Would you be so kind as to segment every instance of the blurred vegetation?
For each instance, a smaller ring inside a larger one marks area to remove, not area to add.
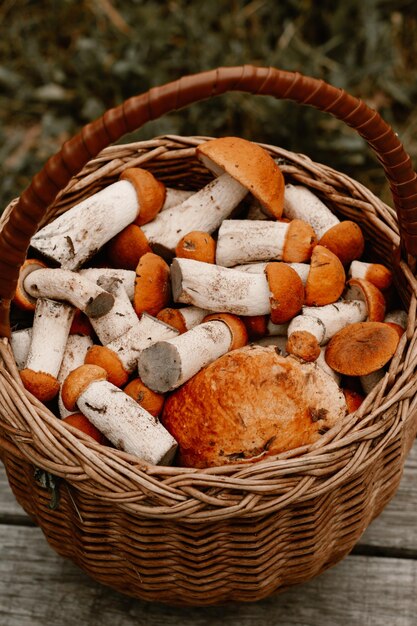
[[[288,0],[282,3],[271,0],[192,1],[188,0],[3,0],[0,4],[0,208],[23,190],[48,157],[85,124],[130,96],[184,75],[225,65],[253,64],[274,66],[320,77],[363,98],[391,123],[413,158],[417,157],[417,16],[415,0],[351,0],[339,3],[327,0]],[[166,133],[220,135],[235,134],[302,152],[362,180],[378,193],[386,195],[382,173],[375,160],[355,133],[327,116],[310,109],[283,102],[239,94],[231,94],[164,117],[124,140],[143,139]]]

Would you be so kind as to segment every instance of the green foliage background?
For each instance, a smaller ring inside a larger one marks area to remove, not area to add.
[[[417,10],[415,0],[353,0],[338,2],[327,0],[251,0],[168,1],[122,0],[3,0],[0,5],[0,209],[23,190],[48,157],[85,124],[130,96],[186,74],[226,65],[252,64],[275,66],[320,77],[363,98],[392,124],[413,158],[417,157]],[[232,94],[174,113],[146,126],[133,138],[142,139],[166,133],[219,135],[234,134],[300,151],[362,180],[386,199],[387,193],[380,168],[363,143],[351,130],[321,113],[284,102],[238,94]]]

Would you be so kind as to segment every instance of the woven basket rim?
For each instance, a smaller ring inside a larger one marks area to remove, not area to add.
[[[152,466],[126,453],[94,443],[75,429],[63,423],[22,387],[7,338],[0,341],[0,354],[5,366],[0,368],[0,401],[7,415],[0,415],[0,430],[13,452],[46,471],[64,478],[75,487],[143,516],[182,520],[193,523],[239,516],[257,517],[282,508],[290,502],[301,502],[327,492],[372,461],[387,446],[416,408],[414,397],[417,386],[412,374],[417,362],[416,289],[411,270],[402,262],[399,267],[409,291],[409,324],[386,376],[366,399],[359,410],[343,419],[316,443],[252,463],[241,463],[198,470],[192,468]],[[160,171],[178,168],[192,160],[196,145],[210,137],[163,135],[150,140],[114,145],[106,148],[74,177],[48,212],[44,222],[51,220],[83,194],[92,193],[90,189],[104,185],[132,163]],[[284,175],[308,185],[335,206],[369,221],[369,227],[395,250],[399,245],[399,231],[394,210],[379,199],[360,183],[328,166],[317,163],[308,156],[261,143],[280,162]],[[0,221],[0,231],[14,203],[10,203]]]

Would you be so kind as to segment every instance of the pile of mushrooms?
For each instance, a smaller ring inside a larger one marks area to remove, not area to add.
[[[314,193],[302,185],[287,184],[279,167],[266,150],[244,139],[228,137],[204,142],[196,148],[196,156],[213,173],[213,180],[197,192],[167,188],[145,169],[127,168],[118,181],[85,199],[41,229],[31,240],[30,255],[21,270],[13,305],[33,316],[32,326],[13,331],[11,345],[24,388],[52,408],[61,419],[105,445],[112,445],[152,464],[179,464],[198,467],[255,460],[313,442],[345,415],[357,409],[364,396],[382,379],[408,321],[403,310],[388,311],[387,301],[392,287],[392,272],[385,266],[363,261],[364,239],[358,224],[340,220]]]

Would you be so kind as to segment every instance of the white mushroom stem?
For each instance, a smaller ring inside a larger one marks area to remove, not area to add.
[[[121,280],[111,276],[103,275],[97,279],[97,284],[114,296],[114,305],[107,314],[97,318],[90,318],[91,324],[101,343],[105,345],[125,334],[130,328],[138,323],[138,317]]]
[[[270,292],[266,276],[262,274],[253,274],[184,258],[174,258],[171,267],[171,274],[173,297],[174,301],[193,305],[214,312],[227,312],[239,315],[264,315],[270,313]]]
[[[289,228],[289,223],[282,222],[247,220],[224,220],[219,230],[216,251],[216,263],[221,266],[232,267],[239,264],[265,260],[281,260],[283,256],[284,245]]]
[[[188,190],[183,190],[166,187],[166,194],[164,203],[161,209],[161,212],[172,208],[177,206],[182,203],[196,192]]]
[[[125,333],[106,345],[106,347],[116,353],[125,371],[131,373],[137,366],[139,357],[143,350],[157,342],[174,338],[179,335],[179,331],[159,320],[143,312],[141,317],[134,326]]]
[[[135,400],[107,381],[99,381],[91,383],[77,400],[78,408],[96,428],[106,436],[116,447],[145,461],[152,464],[168,465],[172,462],[177,448],[177,443],[160,422],[138,404]]]
[[[248,210],[246,218],[248,220],[265,220],[270,219],[268,215],[262,210],[262,206],[256,198],[252,197]]]
[[[23,329],[12,332],[10,340],[11,347],[18,371],[24,368],[26,363],[27,358],[29,351],[31,341],[32,329],[28,327],[27,329]]]
[[[256,262],[246,264],[236,265],[233,269],[250,273],[256,273],[261,274],[265,272],[265,269],[269,262]],[[291,262],[286,264],[296,271],[302,282],[304,286],[306,285],[310,269],[310,265],[306,263],[293,263]]]
[[[330,367],[327,363],[325,359],[325,348],[321,347],[319,356],[315,361],[320,368],[326,373],[334,379],[336,383],[340,386],[341,379],[341,375]]]
[[[385,368],[381,368],[369,374],[359,377],[362,388],[365,394],[370,393],[374,387],[378,384],[385,374]],[[403,310],[398,309],[390,312],[384,317],[384,322],[396,324],[406,330],[408,319],[407,313]]]
[[[331,228],[340,222],[339,220],[319,198],[307,188],[302,186],[288,184],[285,186],[284,201],[284,215],[290,219],[299,219],[309,223],[312,227],[316,235],[318,240]]]
[[[130,300],[133,301],[134,297],[136,272],[131,270],[108,268],[87,268],[79,270],[78,273],[96,284],[100,277],[116,278],[121,281],[127,293]]]
[[[179,312],[183,318],[186,329],[189,330],[195,326],[201,323],[204,318],[209,314],[208,310],[193,306],[179,308]]]
[[[294,331],[305,331],[310,333],[316,338],[319,345],[324,345],[340,330],[346,326],[358,322],[365,321],[367,316],[366,304],[358,299],[346,302],[339,302],[319,307],[311,307],[303,306],[301,314],[293,318],[290,323],[288,329],[288,338]]]
[[[154,220],[141,227],[152,247],[163,252],[173,254],[178,243],[186,233],[197,230],[212,233],[219,227],[222,222],[244,198],[248,192],[243,186],[227,174],[222,174],[183,202],[183,203],[165,211],[159,213]]]
[[[162,393],[175,389],[188,380],[204,367],[229,351],[232,344],[232,334],[225,322],[218,320],[212,320],[199,325],[171,340],[158,342],[141,353],[138,362],[139,378],[152,390]]]
[[[64,268],[74,270],[78,269],[82,264],[96,253],[103,245],[136,219],[140,209],[136,192],[134,186],[127,180],[120,180],[79,203],[35,234],[31,240],[31,246],[46,257],[55,261]]]
[[[59,382],[62,384],[71,371],[84,364],[84,360],[88,350],[93,344],[92,339],[88,336],[77,334],[69,335],[66,345],[60,369],[57,377]],[[59,392],[58,402],[58,406],[60,417],[63,418],[73,413],[73,412],[66,409],[62,401],[61,394]]]
[[[74,308],[65,303],[43,298],[38,298],[36,305],[32,331],[31,343],[26,361],[25,368],[33,371],[47,373],[57,378],[61,365],[70,329],[74,314]]]
[[[29,274],[26,278],[23,284],[24,288],[32,297],[36,298],[41,297],[68,302],[85,313],[90,317],[99,317],[106,314],[112,307],[114,302],[114,297],[103,289],[83,276],[71,271],[58,268],[54,269],[46,268],[48,269],[40,269]]]

